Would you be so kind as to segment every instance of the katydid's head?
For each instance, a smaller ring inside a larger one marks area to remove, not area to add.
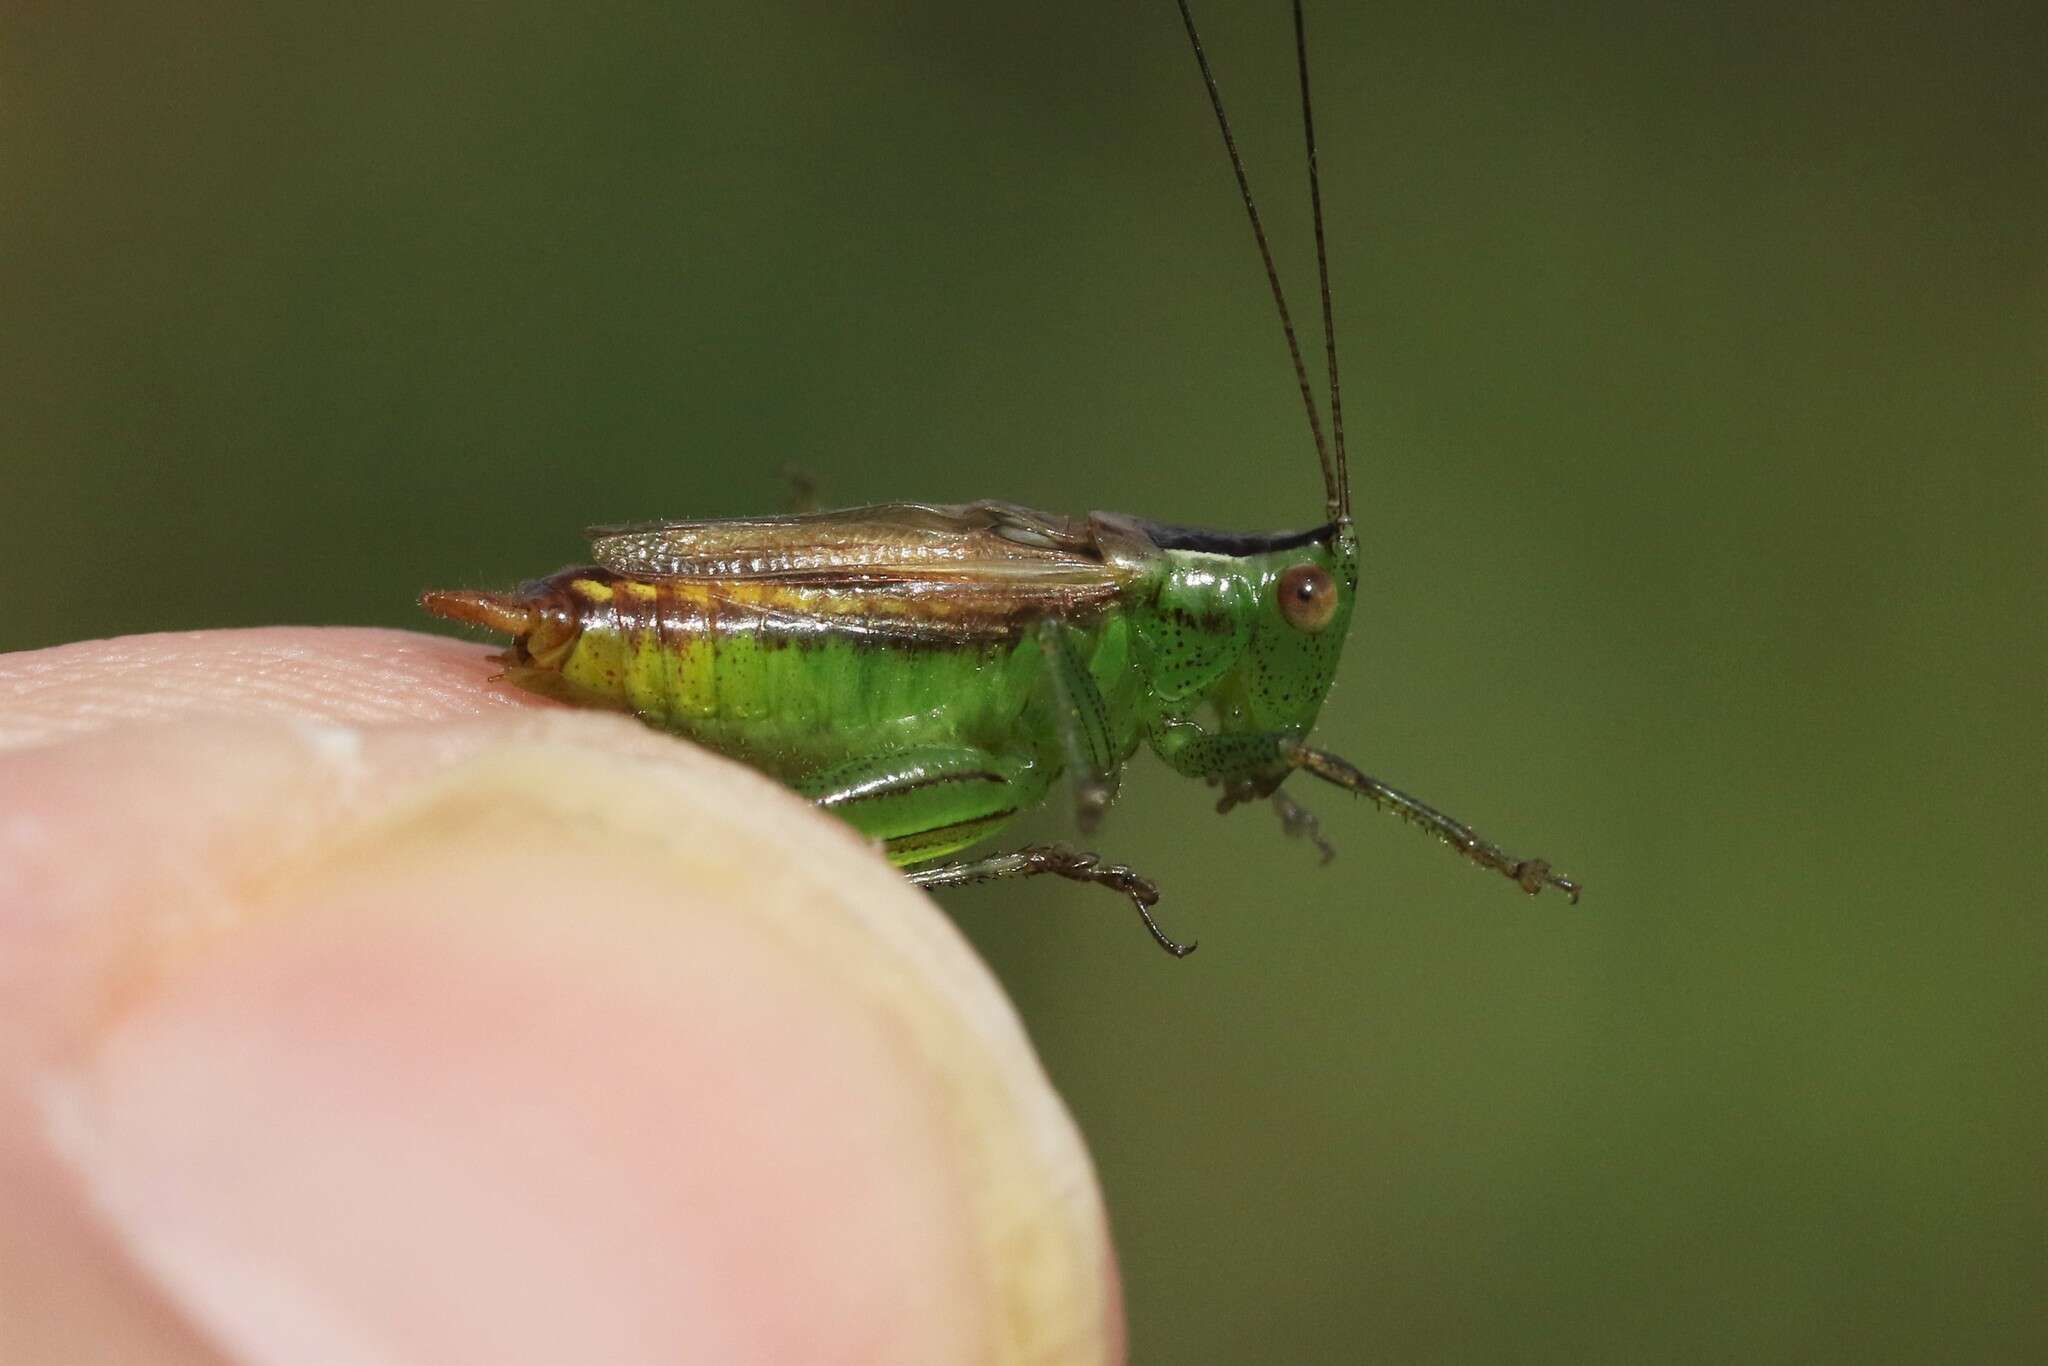
[[[1358,578],[1358,543],[1347,520],[1304,533],[1238,536],[1143,524],[1167,560],[1154,596],[1134,612],[1142,662],[1155,695],[1171,714],[1194,718],[1212,735],[1304,736],[1313,725],[1336,672],[1354,605]]]
[[[1245,537],[1246,546],[1233,573],[1245,583],[1252,626],[1239,663],[1222,677],[1209,697],[1222,730],[1302,734],[1312,725],[1331,684],[1348,627],[1358,582],[1358,547],[1351,519],[1351,499],[1332,300],[1310,91],[1306,36],[1301,0],[1292,5],[1329,398],[1328,439],[1268,240],[1214,75],[1186,0],[1178,0],[1184,27],[1213,110],[1268,281],[1321,469],[1327,525],[1299,536]]]
[[[1255,797],[1275,797],[1289,832],[1310,835],[1329,857],[1314,818],[1278,790],[1296,768],[1397,812],[1443,839],[1470,860],[1511,877],[1529,893],[1552,885],[1576,901],[1579,888],[1540,860],[1515,860],[1462,824],[1378,782],[1340,758],[1305,743],[1333,680],[1353,610],[1359,575],[1359,550],[1351,519],[1351,495],[1302,3],[1293,0],[1294,32],[1328,385],[1329,439],[1255,199],[1187,0],[1176,0],[1270,287],[1322,474],[1327,520],[1322,529],[1297,535],[1230,536],[1148,525],[1142,528],[1165,562],[1132,612],[1136,650],[1156,712],[1149,719],[1153,747],[1173,768],[1223,787],[1219,811]]]
[[[1288,732],[1304,737],[1313,725],[1332,686],[1350,624],[1358,582],[1357,545],[1348,523],[1334,525],[1327,539],[1245,561],[1245,571],[1252,580],[1253,611],[1245,650],[1238,667],[1225,676],[1208,696],[1221,731]]]

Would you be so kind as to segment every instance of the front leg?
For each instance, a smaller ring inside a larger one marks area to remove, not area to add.
[[[1220,813],[1246,801],[1272,796],[1296,768],[1367,799],[1430,834],[1473,863],[1503,875],[1532,895],[1546,887],[1556,888],[1576,905],[1581,889],[1575,881],[1554,871],[1546,859],[1519,859],[1459,820],[1365,773],[1338,756],[1306,746],[1297,735],[1285,732],[1210,733],[1191,721],[1172,719],[1158,725],[1153,732],[1153,747],[1176,770],[1221,786]]]
[[[1414,797],[1371,777],[1341,758],[1291,740],[1283,746],[1282,756],[1291,768],[1300,768],[1319,778],[1367,798],[1379,807],[1430,833],[1475,865],[1500,873],[1534,896],[1547,885],[1561,891],[1570,903],[1577,905],[1582,890],[1577,882],[1553,870],[1548,861],[1542,858],[1518,859],[1464,823]]]

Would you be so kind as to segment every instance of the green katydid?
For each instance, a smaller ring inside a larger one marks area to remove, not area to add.
[[[1123,765],[1145,744],[1178,773],[1221,787],[1219,809],[1270,797],[1288,829],[1330,852],[1313,817],[1279,789],[1297,769],[1376,802],[1534,894],[1547,884],[1576,901],[1580,888],[1539,859],[1517,859],[1460,822],[1305,743],[1334,679],[1359,583],[1301,3],[1292,6],[1330,389],[1328,441],[1261,221],[1187,0],[1177,0],[1268,277],[1323,473],[1327,518],[1312,530],[1241,534],[1174,526],[1106,512],[1068,518],[995,501],[960,505],[891,504],[772,518],[639,524],[593,532],[594,566],[566,569],[509,594],[454,590],[423,594],[427,611],[512,636],[506,671],[519,684],[581,704],[619,709],[770,773],[877,841],[916,885],[935,887],[1046,873],[1111,887],[1130,898],[1156,942],[1178,957],[1194,949],[1167,936],[1151,915],[1158,889],[1129,869],[1059,843],[947,862],[1046,797],[1067,774],[1081,831],[1089,833],[1115,795]]]

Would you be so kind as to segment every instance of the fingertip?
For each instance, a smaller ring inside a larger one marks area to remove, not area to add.
[[[1114,1276],[1092,1170],[1005,1001],[955,933],[848,832],[757,775],[615,719],[558,711],[458,727],[194,737],[146,749],[144,777],[185,765],[246,796],[199,814],[234,888],[233,905],[156,938],[45,1095],[47,1115],[105,1217],[176,1304],[245,1360],[303,1360],[343,1345],[345,1359],[1108,1360],[1120,1352]]]
[[[443,636],[378,628],[272,627],[134,635],[0,655],[0,750],[57,742],[138,724],[307,720],[363,725],[437,721],[557,705],[502,681],[491,647]]]

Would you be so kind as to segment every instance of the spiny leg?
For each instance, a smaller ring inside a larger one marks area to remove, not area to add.
[[[1282,747],[1282,756],[1289,765],[1362,796],[1432,834],[1477,865],[1503,874],[1533,896],[1547,885],[1562,891],[1573,905],[1578,903],[1581,889],[1575,881],[1553,871],[1547,860],[1515,858],[1462,822],[1366,774],[1340,757],[1291,741]]]
[[[1307,838],[1318,850],[1320,863],[1327,865],[1336,857],[1336,849],[1323,833],[1318,819],[1313,812],[1295,800],[1283,790],[1276,790],[1271,795],[1271,802],[1279,816],[1284,833],[1291,838]]]
[[[912,748],[875,755],[815,775],[798,784],[799,790],[884,845],[891,859],[900,864],[922,864],[979,840],[1043,797],[1047,787],[1043,766],[1026,759],[967,747],[936,746]],[[1177,958],[1193,951],[1194,943],[1183,945],[1164,934],[1150,913],[1159,896],[1156,886],[1127,867],[1102,863],[1098,855],[1053,845],[1028,847],[1014,853],[915,869],[905,875],[914,886],[941,887],[1048,874],[1107,887],[1129,897],[1155,941]]]
[[[926,888],[958,886],[1004,879],[1050,875],[1109,888],[1128,896],[1155,942],[1176,958],[1186,957],[1199,946],[1194,940],[1183,944],[1168,936],[1150,913],[1160,896],[1156,885],[1124,865],[1104,864],[1097,854],[1055,844],[1029,846],[1013,852],[908,871],[907,877],[911,884]]]
[[[1092,675],[1071,644],[1069,629],[1054,618],[1039,622],[1036,633],[1052,696],[1053,714],[1071,782],[1077,828],[1084,836],[1093,833],[1115,794],[1119,763],[1111,738],[1107,709]]]

